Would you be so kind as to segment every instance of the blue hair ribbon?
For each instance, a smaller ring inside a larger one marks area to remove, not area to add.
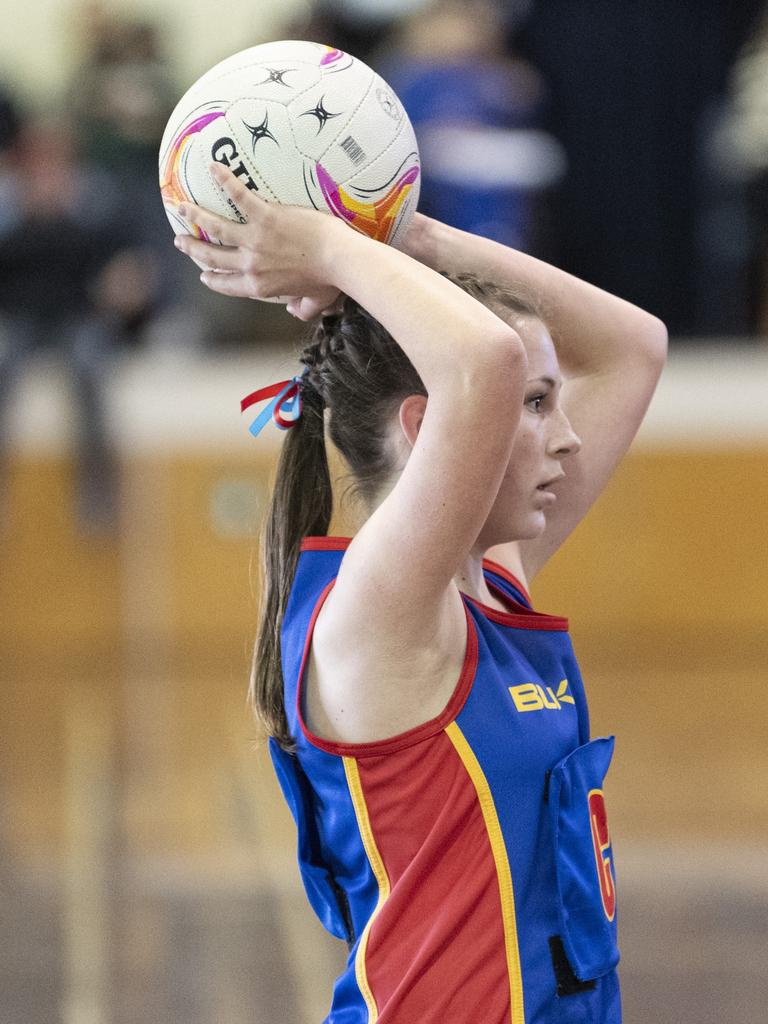
[[[279,429],[286,430],[293,426],[300,419],[302,411],[301,382],[308,372],[307,367],[302,374],[257,390],[241,400],[241,412],[268,398],[272,400],[259,414],[249,427],[250,432],[255,438],[271,418]]]

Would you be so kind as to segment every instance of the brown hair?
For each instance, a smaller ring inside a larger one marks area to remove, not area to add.
[[[262,604],[248,696],[256,716],[266,731],[287,751],[295,748],[284,711],[281,657],[281,629],[302,542],[307,535],[326,535],[331,518],[333,497],[325,440],[326,418],[330,438],[349,466],[356,492],[370,504],[394,467],[387,439],[389,426],[403,399],[412,394],[428,395],[422,380],[402,348],[370,314],[350,298],[345,298],[339,312],[321,317],[299,359],[308,370],[301,383],[303,415],[286,434],[278,464],[275,485],[262,536]],[[524,315],[540,316],[533,301],[467,274],[445,276],[503,318]]]

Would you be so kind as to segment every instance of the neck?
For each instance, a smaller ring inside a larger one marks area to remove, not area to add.
[[[484,604],[493,606],[498,603],[487,586],[482,569],[482,554],[478,552],[471,552],[464,564],[454,577],[454,581],[459,589],[468,596]]]

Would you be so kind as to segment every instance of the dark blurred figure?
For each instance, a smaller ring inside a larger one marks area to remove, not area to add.
[[[83,159],[108,172],[118,186],[134,244],[144,246],[155,253],[158,274],[156,314],[179,303],[181,293],[187,285],[181,261],[174,259],[171,230],[161,204],[158,182],[158,152],[166,122],[181,93],[170,72],[157,25],[123,15],[99,2],[87,2],[80,10],[79,43],[83,55],[67,90],[67,108],[73,119]]]
[[[116,515],[116,472],[107,431],[104,394],[113,358],[130,333],[140,328],[152,307],[155,284],[152,262],[147,253],[136,247],[125,227],[128,217],[118,188],[106,172],[78,160],[73,133],[63,117],[23,125],[9,155],[0,186],[2,197],[0,220],[0,470],[7,481],[7,406],[14,388],[31,355],[46,348],[60,354],[73,378],[80,418],[78,507],[81,526],[88,531],[110,530]]]
[[[766,6],[754,33],[740,54],[730,79],[727,100],[712,141],[715,158],[724,179],[730,183],[732,192],[738,190],[744,200],[749,327],[751,332],[768,338],[768,6]]]
[[[700,151],[702,122],[725,89],[729,71],[752,26],[758,0],[698,0],[681,4],[667,0],[543,0],[535,4],[515,40],[522,52],[542,70],[551,92],[551,128],[566,149],[569,169],[556,197],[555,222],[559,231],[554,263],[653,312],[666,322],[673,336],[700,335],[697,247],[702,194]]]
[[[18,135],[21,124],[21,118],[10,92],[6,87],[0,84],[0,168],[7,160]]]
[[[158,150],[165,125],[178,97],[178,88],[170,73],[167,58],[163,55],[158,26],[151,23],[128,18],[98,2],[84,4],[80,11],[79,43],[82,53],[78,68],[69,84],[67,104],[75,123],[83,156],[88,161],[109,170],[134,192],[138,192],[142,183],[149,179],[156,185]]]
[[[502,3],[486,0],[319,0],[305,17],[297,19],[285,29],[295,36],[333,44],[367,62],[388,81],[400,98],[414,126],[420,150],[423,176],[419,204],[421,212],[455,226],[540,255],[548,253],[547,191],[564,173],[564,150],[541,126],[547,93],[543,81],[531,64],[511,55],[504,46],[510,27],[528,12],[528,0]]]
[[[282,37],[306,39],[331,45],[351,54],[378,70],[377,65],[381,48],[402,19],[430,5],[433,0],[314,0],[304,12],[291,19],[287,24]]]
[[[258,310],[250,300],[234,300],[219,296],[201,285],[193,264],[180,255],[173,246],[173,233],[161,201],[158,174],[159,147],[169,115],[191,82],[178,83],[165,52],[162,23],[141,20],[99,0],[84,2],[76,29],[81,56],[78,70],[69,83],[67,104],[73,115],[84,157],[110,174],[119,188],[126,226],[130,229],[132,242],[152,255],[157,277],[154,307],[140,339],[145,348],[170,358],[183,360],[206,347],[252,344],[255,333],[267,333],[275,314]]]
[[[509,54],[504,47],[507,20],[501,7],[492,0],[435,0],[402,22],[388,57],[382,60],[380,70],[401,99],[417,132],[424,174],[420,204],[421,211],[451,225],[525,251],[542,251],[542,221],[536,217],[547,189],[562,176],[565,168],[564,152],[555,139],[541,128],[547,96],[544,82],[532,65]]]
[[[128,19],[98,3],[90,3],[81,9],[81,46],[84,52],[79,67],[70,84],[68,104],[77,128],[83,157],[94,164],[107,168],[122,179],[157,177],[157,157],[160,140],[168,117],[178,97],[161,45],[157,25]]]

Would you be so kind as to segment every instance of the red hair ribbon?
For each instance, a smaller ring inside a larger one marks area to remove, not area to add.
[[[241,400],[241,412],[266,399],[272,399],[253,422],[249,429],[253,436],[257,436],[271,417],[280,430],[285,430],[295,425],[302,414],[301,381],[308,371],[307,367],[302,375],[261,388]]]

